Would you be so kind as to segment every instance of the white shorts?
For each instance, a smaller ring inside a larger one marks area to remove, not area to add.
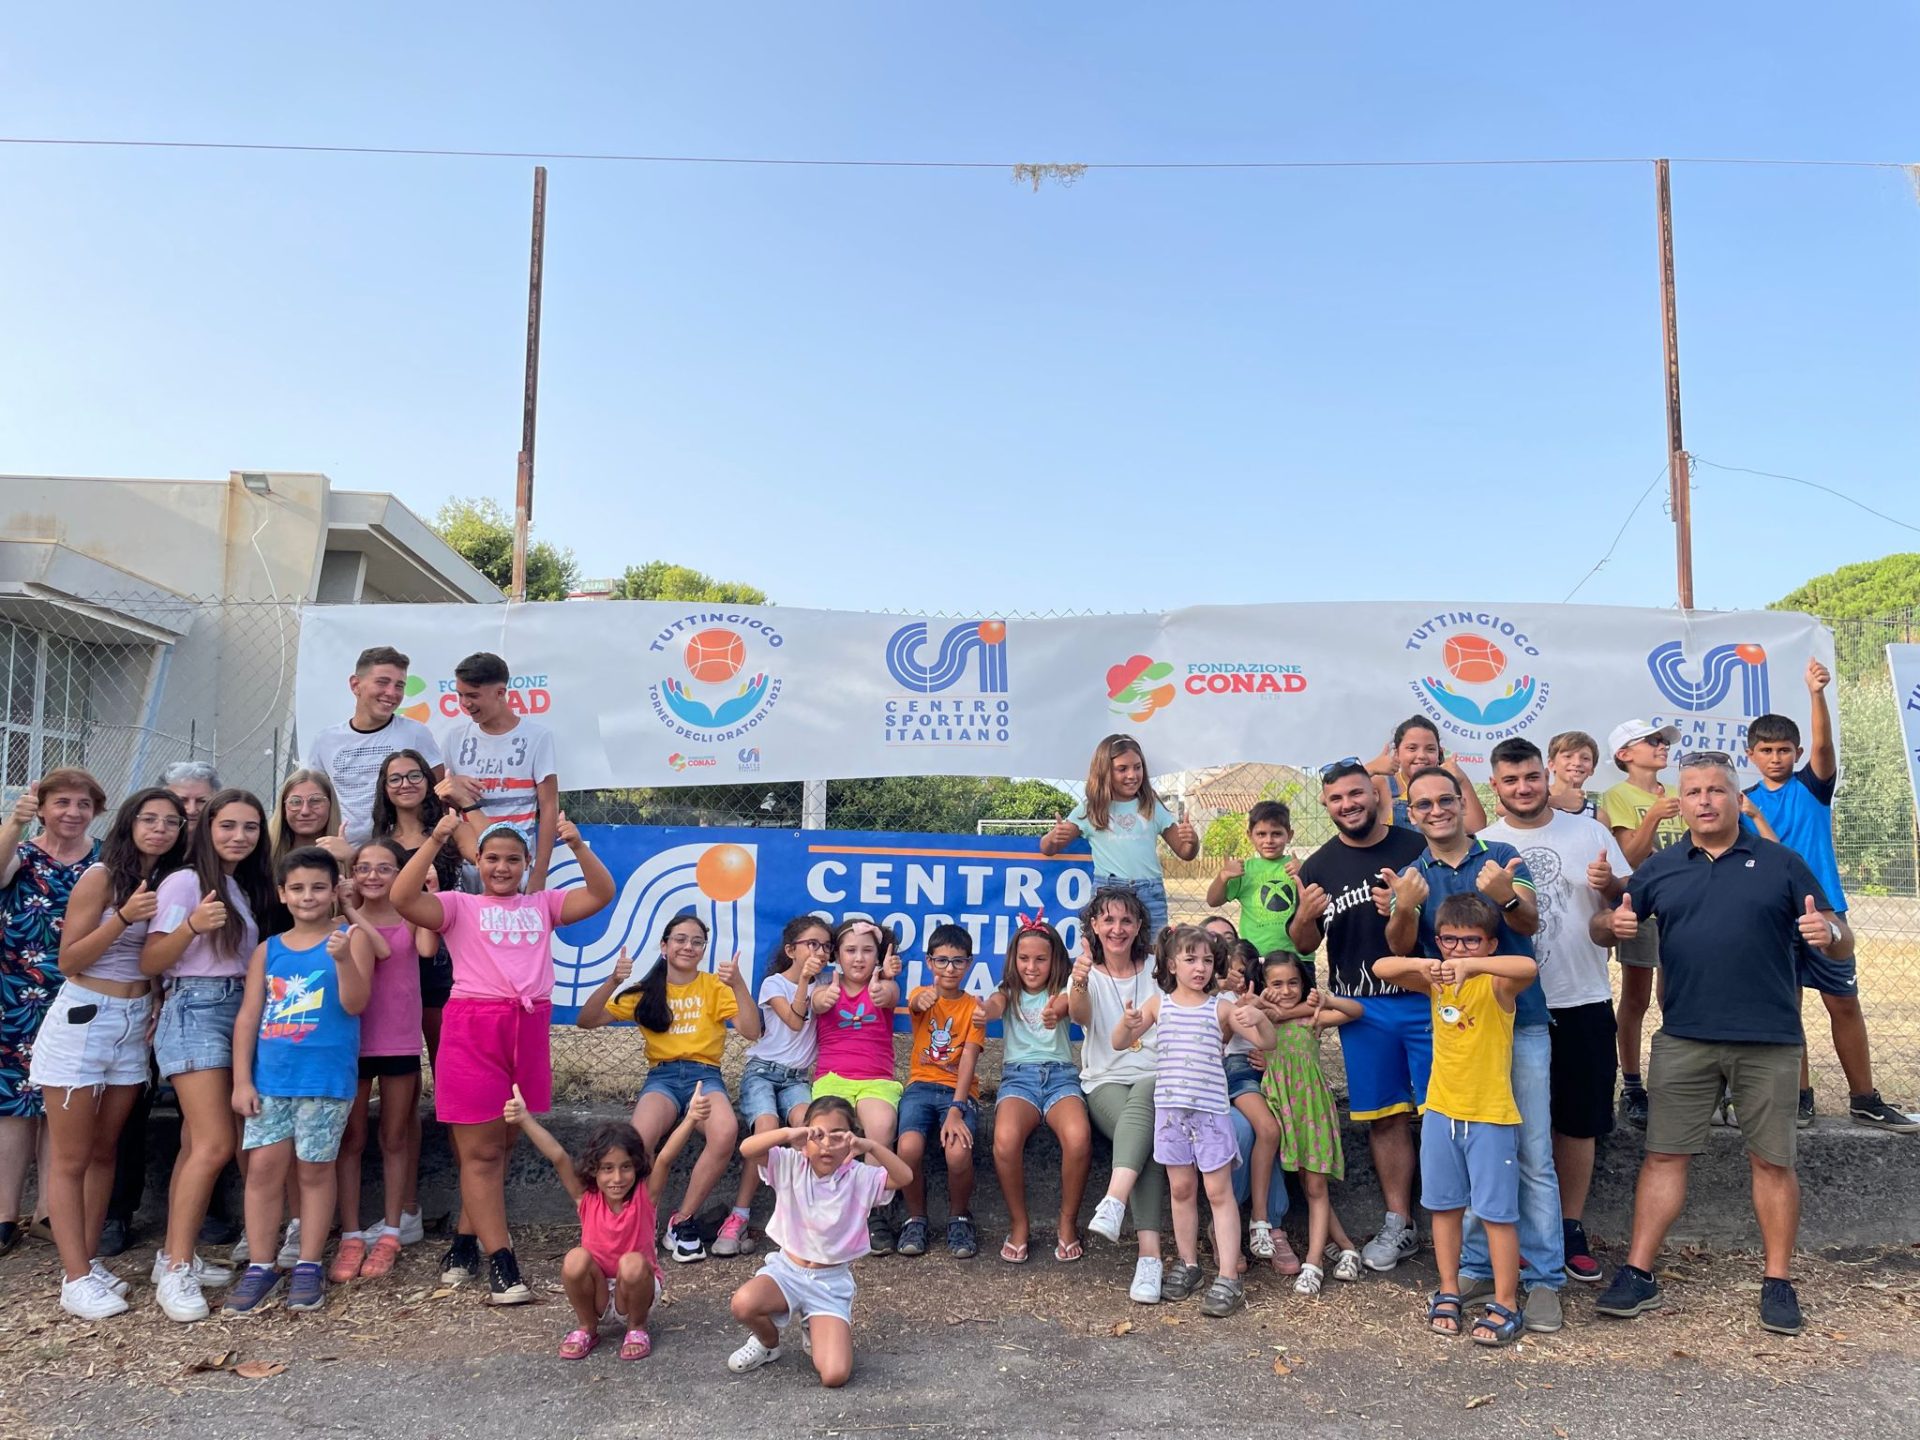
[[[629,1319],[616,1308],[616,1280],[610,1278],[606,1284],[606,1302],[602,1320],[612,1320],[623,1326],[629,1326]],[[653,1277],[653,1303],[657,1307],[663,1294],[663,1286],[657,1269]]]
[[[783,1328],[792,1320],[806,1320],[818,1315],[832,1316],[851,1326],[853,1300],[857,1289],[849,1264],[843,1264],[820,1270],[795,1264],[778,1250],[769,1254],[757,1275],[772,1279],[779,1288],[789,1307],[785,1316],[769,1317],[776,1329]]]
[[[142,1085],[148,1081],[149,1048],[147,1030],[154,1002],[151,996],[124,998],[97,993],[75,984],[64,984],[55,995],[34,1041],[29,1078],[34,1087],[83,1088]]]

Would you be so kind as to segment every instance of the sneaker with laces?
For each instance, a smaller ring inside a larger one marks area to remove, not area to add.
[[[124,1298],[110,1289],[94,1272],[90,1271],[76,1280],[63,1280],[60,1292],[60,1306],[64,1312],[84,1320],[101,1320],[125,1312],[129,1307]]]
[[[301,1220],[296,1217],[288,1221],[275,1261],[277,1268],[288,1271],[300,1263],[301,1245]]]
[[[1363,1261],[1360,1252],[1354,1249],[1341,1249],[1330,1244],[1327,1248],[1327,1257],[1333,1260],[1332,1274],[1335,1279],[1344,1282],[1356,1282],[1361,1279],[1363,1272]]]
[[[702,1262],[708,1257],[695,1219],[690,1217],[682,1219],[670,1219],[668,1230],[669,1255],[674,1262],[683,1264]]]
[[[1854,1124],[1899,1133],[1920,1133],[1920,1121],[1886,1104],[1876,1090],[1850,1097],[1849,1114]]]
[[[1647,1091],[1642,1087],[1630,1087],[1624,1091],[1622,1101],[1623,1112],[1628,1123],[1641,1130],[1647,1129],[1649,1113],[1649,1100]]]
[[[1113,1243],[1118,1243],[1125,1214],[1125,1203],[1108,1195],[1099,1201],[1088,1227],[1089,1232]]]
[[[191,1258],[189,1267],[198,1285],[205,1288],[220,1288],[230,1283],[235,1273],[228,1267],[209,1262],[196,1253]],[[157,1252],[150,1276],[151,1282],[158,1287],[172,1263],[164,1252]]]
[[[489,1258],[489,1290],[488,1303],[496,1305],[515,1305],[528,1303],[532,1298],[531,1290],[522,1278],[518,1269],[516,1257],[511,1249],[504,1248],[494,1252]]]
[[[476,1235],[459,1232],[442,1258],[440,1280],[443,1285],[456,1285],[479,1279],[481,1258]]]
[[[1129,1290],[1129,1299],[1140,1304],[1160,1304],[1164,1272],[1162,1260],[1158,1257],[1142,1256],[1137,1259],[1133,1278]]]
[[[323,1267],[316,1261],[302,1261],[295,1264],[288,1279],[285,1306],[289,1311],[306,1311],[319,1309],[324,1301],[326,1285]]]
[[[1650,1274],[1629,1264],[1622,1264],[1616,1271],[1612,1282],[1595,1303],[1597,1313],[1617,1318],[1635,1318],[1644,1313],[1662,1308],[1663,1298],[1659,1287]]]
[[[780,1358],[782,1352],[778,1345],[770,1347],[762,1343],[756,1336],[749,1334],[745,1343],[730,1355],[727,1362],[728,1369],[734,1374],[746,1374]]]
[[[1802,1129],[1811,1128],[1815,1120],[1816,1110],[1814,1091],[1810,1088],[1802,1088],[1799,1093],[1796,1115],[1796,1127]]]
[[[402,1210],[397,1233],[399,1242],[403,1246],[419,1243],[425,1239],[424,1225],[422,1211],[416,1210]]]
[[[1270,1241],[1272,1267],[1276,1273],[1283,1275],[1294,1275],[1300,1273],[1301,1263],[1288,1238],[1284,1231],[1273,1230]]]
[[[199,1281],[188,1263],[169,1264],[156,1286],[156,1303],[169,1318],[179,1323],[193,1323],[207,1318],[209,1310]]]
[[[223,1315],[236,1317],[254,1314],[265,1308],[267,1301],[281,1281],[281,1274],[275,1267],[250,1265],[228,1293],[223,1306]]]
[[[1769,1332],[1790,1336],[1799,1335],[1803,1328],[1803,1319],[1794,1286],[1789,1280],[1764,1276],[1760,1304],[1760,1319],[1762,1327]]]
[[[90,1273],[115,1295],[124,1297],[130,1289],[129,1282],[119,1277],[106,1267],[101,1259],[97,1257],[90,1261]]]
[[[721,1258],[731,1257],[750,1252],[753,1247],[749,1228],[748,1217],[731,1210],[718,1232],[711,1248],[712,1255]]]
[[[1393,1212],[1387,1212],[1380,1232],[1363,1247],[1362,1256],[1367,1268],[1379,1272],[1389,1272],[1414,1254],[1418,1246],[1418,1233],[1407,1218]]]
[[[1591,1253],[1582,1221],[1563,1218],[1563,1237],[1564,1269],[1569,1278],[1584,1283],[1598,1283],[1602,1277],[1601,1267]]]
[[[1306,1264],[1301,1267],[1293,1287],[1295,1293],[1304,1296],[1317,1296],[1321,1293],[1324,1272],[1318,1265]]]

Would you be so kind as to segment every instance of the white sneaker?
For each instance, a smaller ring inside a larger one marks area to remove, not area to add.
[[[1364,1246],[1362,1254],[1366,1267],[1377,1272],[1389,1272],[1404,1260],[1410,1258],[1418,1248],[1418,1234],[1406,1217],[1393,1212],[1387,1212],[1379,1233]]]
[[[408,1211],[403,1209],[397,1231],[400,1243],[404,1246],[422,1242],[425,1237],[423,1218],[421,1210]]]
[[[1136,1303],[1147,1304],[1158,1304],[1161,1300],[1161,1288],[1163,1276],[1163,1264],[1160,1258],[1143,1256],[1137,1260],[1133,1279],[1129,1291],[1129,1298]]]
[[[1352,1249],[1341,1249],[1330,1244],[1327,1248],[1327,1256],[1334,1262],[1332,1272],[1335,1279],[1344,1282],[1356,1282],[1362,1277],[1362,1258],[1359,1251]]]
[[[232,1264],[236,1269],[243,1269],[251,1262],[250,1248],[247,1237],[243,1231],[240,1237],[231,1247],[229,1257]]]
[[[1125,1203],[1112,1197],[1103,1197],[1098,1203],[1088,1228],[1091,1233],[1118,1244],[1125,1213]]]
[[[731,1354],[727,1362],[730,1371],[737,1374],[746,1374],[781,1357],[780,1346],[767,1347],[750,1333],[745,1344]]]
[[[61,1282],[60,1307],[69,1314],[84,1320],[100,1320],[125,1312],[128,1308],[127,1302],[97,1277],[91,1272],[77,1280]]]
[[[277,1268],[284,1271],[290,1271],[301,1259],[301,1221],[297,1218],[289,1219],[275,1262]]]
[[[1316,1296],[1321,1292],[1323,1276],[1321,1267],[1311,1264],[1304,1264],[1293,1286],[1295,1293],[1305,1296]]]
[[[169,1318],[180,1323],[191,1323],[206,1319],[210,1312],[200,1283],[189,1265],[182,1263],[169,1266],[158,1283],[156,1297],[158,1305]]]
[[[115,1295],[124,1297],[130,1289],[129,1282],[119,1277],[106,1267],[100,1258],[96,1257],[90,1261],[90,1274]]]
[[[230,1283],[234,1273],[229,1267],[208,1262],[196,1252],[190,1259],[190,1268],[197,1285],[208,1288],[221,1288]],[[170,1266],[171,1262],[164,1252],[157,1252],[150,1276],[151,1283],[157,1286],[162,1282]]]

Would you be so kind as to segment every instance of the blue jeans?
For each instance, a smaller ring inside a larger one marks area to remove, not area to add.
[[[1112,887],[1131,890],[1142,903],[1149,917],[1147,939],[1150,947],[1168,922],[1167,896],[1163,878],[1158,876],[1146,879],[1131,879],[1102,874],[1094,877],[1095,889]]]
[[[1521,1285],[1560,1290],[1566,1285],[1559,1188],[1553,1159],[1551,1117],[1551,1037],[1547,1027],[1516,1028],[1511,1078],[1516,1103],[1521,1114],[1519,1145],[1520,1188],[1518,1234],[1521,1253]],[[1492,1278],[1484,1229],[1471,1211],[1466,1217],[1460,1271],[1463,1280]]]
[[[749,1132],[760,1115],[771,1115],[779,1126],[785,1126],[793,1109],[806,1106],[810,1100],[811,1078],[808,1072],[751,1057],[741,1079],[739,1108]]]
[[[1254,1140],[1253,1128],[1249,1121],[1235,1109],[1229,1113],[1241,1162],[1232,1169],[1232,1179],[1236,1203],[1244,1210],[1250,1200],[1250,1161]],[[1266,1219],[1273,1227],[1279,1227],[1290,1207],[1284,1172],[1276,1160],[1270,1182]]]

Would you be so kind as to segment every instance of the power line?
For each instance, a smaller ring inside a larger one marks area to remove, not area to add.
[[[1612,557],[1631,522],[1647,498],[1669,473],[1669,465],[1664,465],[1631,507],[1606,551],[1601,557],[1563,599],[1562,603],[1569,603],[1591,578],[1598,573]]]
[[[94,148],[384,156],[414,158],[500,159],[670,165],[959,170],[1010,170],[1026,162],[943,159],[887,159],[669,154],[580,151],[503,150],[444,147],[70,137],[0,136],[0,146]],[[1543,167],[1596,167],[1650,164],[1654,157],[1476,157],[1451,159],[1091,161],[1070,168],[1109,171],[1194,171]],[[1673,164],[1831,168],[1907,169],[1903,161],[1704,156],[1672,158]]]
[[[1920,527],[1882,512],[1829,485],[1775,472],[1721,464],[1692,455],[1693,463],[1720,470],[1785,481],[1828,494],[1873,516],[1905,530],[1920,533]]]

